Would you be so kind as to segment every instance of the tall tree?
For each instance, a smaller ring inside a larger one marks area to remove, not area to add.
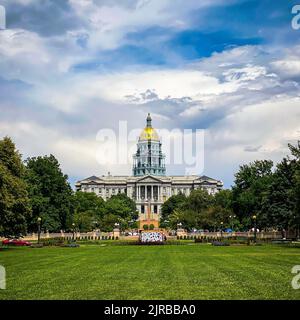
[[[235,185],[233,186],[232,201],[233,210],[235,212],[246,227],[251,227],[251,216],[256,215],[259,217],[258,222],[261,223],[261,219],[263,203],[268,191],[269,186],[273,178],[272,168],[273,166],[273,162],[269,160],[264,160],[260,161],[256,161],[247,165],[243,165],[235,175]]]
[[[98,227],[100,221],[103,217],[105,210],[105,201],[100,197],[99,197],[94,193],[88,193],[79,191],[74,194],[73,200],[74,214],[73,221],[78,229],[82,232],[90,231]]]
[[[74,211],[79,213],[82,212],[91,211],[92,215],[96,218],[100,218],[103,216],[105,209],[105,201],[101,198],[103,197],[99,197],[94,193],[90,193],[78,191],[74,195],[73,199],[73,203]]]
[[[214,198],[215,204],[224,208],[228,209],[232,209],[232,203],[233,199],[232,190],[226,189],[222,190],[219,191],[219,192],[215,194]]]
[[[42,228],[53,232],[66,229],[70,226],[72,218],[72,190],[67,180],[68,177],[62,173],[59,163],[53,155],[27,159],[26,164],[27,168],[26,173],[26,179],[28,186],[29,194],[33,212],[32,219],[28,219],[28,224],[29,230],[34,231],[36,230],[36,222],[38,217],[42,217]]]
[[[182,208],[186,210],[191,210],[195,212],[200,213],[207,209],[209,207],[213,205],[214,201],[214,197],[207,192],[207,190],[197,189],[192,191],[190,195],[188,196],[186,201],[183,203]]]
[[[0,236],[9,237],[18,237],[26,234],[26,219],[30,218],[31,210],[28,195],[26,189],[26,184],[24,180],[24,175],[25,169],[21,159],[21,156],[16,149],[14,144],[10,138],[6,137],[2,140],[0,140]]]
[[[127,228],[136,221],[138,217],[138,213],[137,211],[135,202],[131,199],[124,193],[119,193],[121,194],[114,195],[106,201],[105,206],[105,213],[103,217],[100,221],[100,229],[104,231],[111,231],[113,228],[115,223],[120,223],[120,228],[123,230]]]
[[[174,195],[172,196],[166,201],[162,204],[161,211],[161,219],[162,221],[169,220],[169,216],[177,209],[187,200],[185,195],[181,193],[177,194],[179,195]]]
[[[288,145],[293,157],[288,156],[283,159],[276,167],[273,179],[269,186],[267,195],[263,203],[263,209],[265,222],[267,226],[275,227],[282,230],[293,229],[299,229],[300,215],[299,200],[300,202],[300,186],[299,182],[300,162],[300,145],[299,141],[297,146]]]
[[[289,144],[289,148],[293,157],[294,157],[294,162],[295,170],[293,180],[292,196],[293,196],[295,200],[294,207],[293,224],[297,231],[297,237],[300,238],[300,141],[298,141],[296,146]]]
[[[178,223],[181,223],[183,228],[191,230],[194,228],[202,228],[204,224],[203,221],[203,217],[210,206],[212,206],[214,202],[213,196],[209,194],[206,190],[198,189],[192,191],[188,197],[183,196],[179,197],[173,197],[171,204],[174,204],[174,208],[172,212],[169,216],[170,224],[171,227],[176,229]]]

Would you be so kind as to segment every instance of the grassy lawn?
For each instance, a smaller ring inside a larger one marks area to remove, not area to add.
[[[291,286],[292,275],[291,270],[294,265],[300,265],[300,249],[268,245],[264,246],[245,246],[215,247],[207,245],[125,246],[111,246],[81,245],[81,248],[61,248],[57,247],[36,249],[30,248],[11,248],[0,252],[0,264],[6,267],[7,277],[7,290],[0,290],[0,299],[180,299],[300,299],[300,290],[294,290]]]

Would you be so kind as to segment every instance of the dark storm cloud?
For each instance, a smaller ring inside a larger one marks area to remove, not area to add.
[[[6,8],[7,16],[7,28],[19,28],[38,33],[43,36],[63,35],[66,31],[76,29],[82,26],[83,22],[79,20],[74,11],[67,0],[38,0],[28,3],[17,3],[14,1],[5,0],[4,4]]]

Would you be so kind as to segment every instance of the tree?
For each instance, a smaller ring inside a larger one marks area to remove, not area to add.
[[[299,165],[300,161],[300,145],[298,141],[298,146],[289,145],[292,156],[285,157],[277,166],[273,176],[273,180],[269,186],[268,191],[263,203],[263,218],[266,225],[270,227],[274,227],[282,230],[286,230],[291,228],[295,229],[299,229],[300,212],[299,211],[299,198],[300,200],[299,191],[299,174],[300,170]]]
[[[101,217],[103,215],[105,207],[105,201],[101,198],[103,197],[99,197],[94,193],[90,193],[78,191],[74,194],[73,201],[73,206],[75,211],[82,212],[87,211],[89,210],[93,212],[95,216]]]
[[[138,218],[138,214],[134,200],[130,199],[125,193],[119,193],[121,194],[114,195],[106,201],[105,206],[104,212],[105,212],[103,217],[100,221],[101,229],[103,229],[103,227],[109,231],[113,229],[115,223],[119,223],[122,230],[127,229],[131,224],[133,222]],[[111,221],[112,217],[116,220]],[[110,217],[108,220],[108,216]]]
[[[72,201],[73,202],[74,214],[74,222],[79,231],[84,232],[90,231],[94,229],[99,225],[100,221],[104,214],[105,210],[105,201],[100,197],[99,197],[94,193],[88,193],[79,191],[74,194]]]
[[[294,207],[294,211],[293,222],[294,226],[296,229],[297,233],[297,237],[300,238],[300,140],[299,142],[298,140],[297,145],[293,146],[294,145],[289,144],[289,148],[294,159],[295,170],[293,180],[292,196],[293,196],[295,200]]]
[[[26,190],[26,184],[24,180],[24,175],[25,169],[21,159],[21,155],[16,149],[14,144],[10,138],[6,137],[2,140],[0,140],[0,236],[9,237],[19,237],[26,234],[26,220],[31,216],[31,210],[27,191]]]
[[[180,193],[178,195],[174,195],[170,197],[167,201],[164,202],[161,208],[161,218],[162,222],[166,220],[169,220],[169,216],[173,213],[173,211],[177,209],[186,201],[186,197],[184,194]]]
[[[94,212],[89,210],[88,211],[84,211],[76,212],[74,214],[73,220],[77,229],[81,232],[88,232],[92,230],[96,227],[97,223],[96,219],[95,221]]]
[[[105,209],[105,202],[102,197],[98,197],[95,193],[91,193],[78,191],[74,195],[73,199],[72,199],[74,211],[80,212],[91,211],[95,217],[95,218],[99,218],[103,216]]]
[[[201,218],[201,228],[206,229],[213,231],[215,231],[219,230],[221,226],[221,222],[223,222],[223,227],[226,228],[231,228],[232,224],[237,224],[237,219],[231,220],[230,215],[232,218],[232,212],[231,210],[219,205],[215,205],[208,208],[202,213]]]
[[[232,205],[234,213],[245,223],[247,228],[251,227],[251,216],[255,214],[258,216],[258,223],[261,223],[260,215],[264,212],[262,209],[264,200],[267,195],[268,189],[273,177],[272,169],[273,165],[273,162],[269,160],[263,160],[261,161],[255,161],[247,165],[240,166],[239,171],[235,175],[235,184],[232,191]]]
[[[182,198],[177,202],[173,200],[174,206],[175,208],[169,216],[170,224],[171,228],[177,229],[177,224],[181,223],[183,228],[191,230],[195,228],[199,228],[202,227],[203,223],[202,219],[204,214],[209,207],[213,205],[214,201],[213,196],[209,194],[206,190],[198,189],[192,191],[190,195],[187,197]]]
[[[232,209],[232,203],[233,199],[232,191],[228,189],[224,189],[226,190],[221,190],[217,193],[216,193],[214,197],[215,205],[220,206],[223,208],[230,209]]]
[[[62,173],[59,163],[53,155],[48,156],[26,159],[26,179],[28,186],[28,190],[33,214],[31,219],[28,219],[28,224],[29,230],[34,231],[36,230],[36,222],[38,217],[42,218],[41,224],[43,228],[52,232],[56,232],[67,229],[71,226],[73,212],[72,203],[72,190],[67,180],[68,177]]]
[[[150,230],[154,230],[155,227],[154,224],[150,224],[149,228]]]
[[[115,223],[120,223],[122,219],[121,220],[119,216],[109,213],[108,213],[104,215],[99,222],[99,226],[101,231],[107,232],[111,232],[114,228],[115,227]]]
[[[190,210],[195,212],[200,213],[207,209],[209,207],[213,205],[214,201],[214,197],[207,192],[207,190],[199,189],[195,189],[197,190],[193,190],[189,196],[183,204],[182,207],[184,209]]]

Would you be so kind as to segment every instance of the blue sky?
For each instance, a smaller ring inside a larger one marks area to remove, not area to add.
[[[203,173],[223,180],[227,188],[231,185],[239,165],[257,159],[271,159],[276,162],[287,153],[287,142],[295,143],[299,138],[300,31],[291,28],[292,8],[298,1],[215,0],[191,1],[173,0],[0,0],[0,5],[5,6],[7,14],[7,30],[0,30],[0,136],[11,135],[24,157],[53,153],[57,157],[72,182],[90,175],[102,175],[109,171],[115,174],[131,174],[131,165],[100,164],[95,155],[99,147],[96,140],[97,131],[106,128],[117,129],[119,120],[126,120],[130,129],[143,127],[146,113],[151,112],[157,128],[205,129],[205,164]],[[185,166],[169,165],[168,174],[184,174]]]

